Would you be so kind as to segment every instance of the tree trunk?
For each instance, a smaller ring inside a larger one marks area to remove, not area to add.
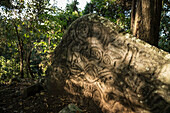
[[[27,67],[28,71],[32,78],[34,78],[34,76],[31,69],[30,65],[30,61],[32,50],[33,49],[29,50],[26,61],[27,65]]]
[[[20,72],[21,78],[24,78],[23,65],[23,42],[18,32],[17,26],[14,24],[14,25],[16,32],[19,44],[18,46],[20,57]]]
[[[48,39],[49,50],[51,50],[51,46],[50,48],[51,42],[51,38],[49,36]]]
[[[131,30],[134,36],[147,42],[151,44],[151,45],[158,46],[159,33],[160,21],[161,16],[162,0],[132,0],[131,15]]]

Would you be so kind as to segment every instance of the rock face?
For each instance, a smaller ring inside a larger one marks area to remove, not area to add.
[[[119,113],[135,112],[139,113],[142,112],[165,113],[170,111],[170,54],[156,48],[128,34],[119,33],[116,26],[113,23],[106,19],[93,14],[89,14],[78,19],[70,25],[61,42],[53,54],[52,59],[52,63],[47,72],[47,89],[54,94],[66,94],[78,103],[88,106],[88,109],[92,111],[97,113],[102,112]]]

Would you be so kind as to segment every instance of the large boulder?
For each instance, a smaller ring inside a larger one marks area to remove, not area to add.
[[[51,66],[47,69],[47,87],[50,92],[57,95],[67,95],[76,102],[80,105],[86,105],[90,111],[97,112],[110,112],[117,113],[138,112],[166,113],[170,112],[170,54],[148,44],[141,40],[136,38],[129,34],[121,33],[118,29],[118,27],[108,20],[102,17],[98,16],[94,14],[90,14],[81,17],[71,24],[67,31],[64,35],[62,40],[58,47],[55,50],[52,57],[52,62]]]

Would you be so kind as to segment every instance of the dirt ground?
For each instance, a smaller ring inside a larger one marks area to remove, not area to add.
[[[0,113],[57,113],[66,106],[73,102],[68,101],[67,97],[61,96],[55,96],[51,95],[45,90],[41,90],[41,91],[29,96],[25,96],[23,92],[29,87],[36,83],[37,81],[29,79],[24,79],[18,82],[15,81],[9,84],[0,84]],[[77,105],[79,107],[82,109],[86,109],[84,108],[83,108]]]

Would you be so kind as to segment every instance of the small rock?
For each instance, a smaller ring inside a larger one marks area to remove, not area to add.
[[[7,108],[10,109],[14,108],[13,107],[13,105],[11,105]]]
[[[12,111],[15,113],[18,113],[18,111],[16,110]]]
[[[23,109],[28,110],[30,109],[30,107],[26,107]]]
[[[72,104],[70,104],[61,110],[59,113],[78,113],[76,112],[80,113],[84,111],[82,110],[76,106],[77,105],[70,103]]]
[[[40,93],[43,89],[44,90],[43,86],[40,84],[35,84],[33,85],[32,85],[28,87],[24,90],[23,95],[24,98],[35,95],[36,93]],[[39,96],[39,95],[38,94],[38,96]]]

